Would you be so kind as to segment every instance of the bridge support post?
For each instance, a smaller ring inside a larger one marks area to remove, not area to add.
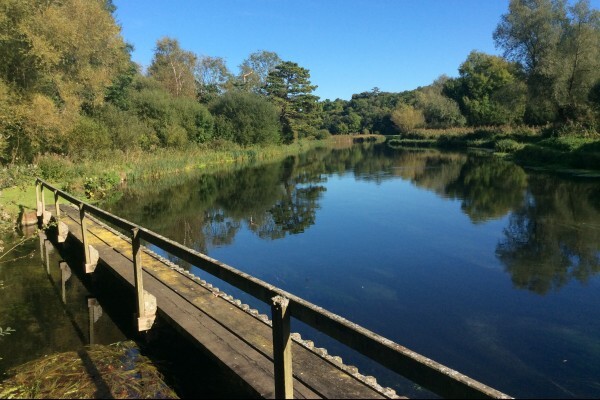
[[[61,288],[62,300],[64,304],[67,304],[66,297],[66,283],[70,278],[72,274],[71,270],[67,263],[68,262],[62,261],[59,262],[59,267],[61,271]]]
[[[271,305],[272,319],[273,349],[275,387],[275,397],[279,399],[293,399],[293,394],[292,354],[291,349],[292,344],[290,333],[290,313],[288,308],[289,300],[281,296],[273,296]]]
[[[143,283],[143,276],[141,252],[141,248],[139,228],[132,228],[132,254],[134,269],[134,274],[137,305],[137,327],[138,331],[144,331],[150,329],[155,319],[156,303],[156,298],[144,290]]]

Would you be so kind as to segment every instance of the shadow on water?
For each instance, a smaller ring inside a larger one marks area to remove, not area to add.
[[[245,398],[252,397],[252,393],[224,371],[218,362],[197,349],[163,319],[159,315],[150,331],[139,333],[135,330],[135,299],[133,290],[117,278],[100,262],[93,274],[85,274],[81,267],[84,262],[80,245],[68,240],[60,253],[66,263],[71,266],[74,274],[94,296],[93,300],[88,298],[90,313],[90,338],[94,338],[92,329],[96,322],[92,322],[101,315],[108,314],[127,338],[135,340],[142,354],[151,360],[164,377],[165,382],[182,398]]]
[[[211,359],[188,343],[166,323],[158,318],[151,332],[139,334],[134,329],[135,302],[132,291],[119,281],[104,267],[100,264],[94,273],[87,275],[82,272],[83,261],[80,247],[69,241],[57,246],[47,239],[43,232],[16,248],[9,258],[0,264],[0,326],[6,334],[0,336],[0,373],[4,374],[10,369],[46,355],[76,351],[89,376],[93,378],[98,398],[110,398],[110,383],[105,381],[88,354],[87,344],[108,344],[134,339],[138,347],[137,351],[149,358],[163,375],[166,383],[174,389],[180,397],[201,398],[244,398],[251,397],[247,389],[234,381],[224,372],[216,361]],[[37,235],[35,231],[27,234]]]

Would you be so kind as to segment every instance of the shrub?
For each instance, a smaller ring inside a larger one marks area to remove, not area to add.
[[[50,180],[59,181],[64,180],[72,169],[72,163],[67,158],[56,155],[48,155],[38,159],[38,165],[40,172],[41,178],[46,180]]]
[[[99,121],[83,115],[72,130],[67,134],[66,141],[66,149],[68,154],[76,158],[96,158],[100,152],[111,148],[112,142],[108,128]]]
[[[407,132],[415,128],[423,127],[425,123],[425,118],[422,111],[415,108],[409,105],[405,104],[400,104],[391,114],[391,119],[397,128],[402,132]]]
[[[502,139],[495,142],[495,150],[498,152],[508,153],[512,153],[521,149],[525,146],[524,145],[512,139]]]
[[[574,151],[580,148],[582,146],[594,142],[593,139],[589,139],[580,137],[568,136],[561,137],[556,137],[545,139],[539,142],[538,145],[561,151],[565,151],[569,152]]]
[[[279,114],[277,108],[262,97],[251,93],[243,92],[229,92],[212,103],[211,110],[215,116],[215,137],[231,140],[242,145],[276,143],[280,141],[280,133]]]
[[[120,183],[120,178],[116,172],[109,172],[97,177],[86,177],[84,181],[84,188],[86,197],[90,199],[101,199],[105,197],[110,191]]]

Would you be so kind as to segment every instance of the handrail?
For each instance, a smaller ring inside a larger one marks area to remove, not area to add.
[[[372,360],[443,397],[454,398],[511,398],[505,394],[456,371],[419,354],[325,309],[221,262],[147,229],[80,200],[38,178],[36,183],[42,198],[38,200],[38,204],[44,204],[43,189],[45,187],[54,192],[56,205],[59,196],[79,207],[83,217],[87,213],[129,232],[134,232],[132,237],[138,241],[142,239],[191,264],[268,304],[274,309],[282,298],[286,300],[285,307],[289,312],[279,313],[273,312],[274,327],[281,322],[285,325],[285,320],[279,322],[276,318],[277,313],[287,320],[288,327],[290,315],[368,357]],[[282,369],[289,360],[290,370],[280,375],[276,364],[275,369],[276,381],[279,374],[282,381],[276,384],[276,397],[291,397],[290,386],[286,386],[291,380],[291,354],[286,357],[282,356]],[[286,344],[289,344],[289,331],[283,330],[284,338],[274,338],[274,342],[282,343],[280,351],[287,351]],[[139,278],[141,282],[141,264]]]

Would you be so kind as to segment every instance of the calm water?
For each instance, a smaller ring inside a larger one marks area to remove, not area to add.
[[[409,348],[515,397],[600,397],[600,180],[573,179],[526,171],[519,166],[483,155],[401,150],[372,144],[334,150],[321,149],[277,163],[213,174],[205,174],[144,187],[134,185],[109,209],[124,217],[337,313]],[[403,386],[354,355],[317,335],[318,344],[358,365],[363,373],[376,373],[381,383],[405,390]],[[223,284],[218,286],[252,304],[252,300]],[[310,334],[304,326],[296,323],[292,329]],[[191,265],[191,270],[207,279],[206,274]]]
[[[24,237],[2,237],[8,249],[23,240],[24,242],[8,253],[3,253],[0,262],[0,327],[4,333],[0,333],[0,376],[9,369],[41,357],[59,352],[74,351],[90,344],[108,344],[127,339],[107,312],[103,310],[95,295],[88,289],[79,275],[66,264],[59,264],[63,259],[52,245],[36,234],[35,229],[31,229]]]

